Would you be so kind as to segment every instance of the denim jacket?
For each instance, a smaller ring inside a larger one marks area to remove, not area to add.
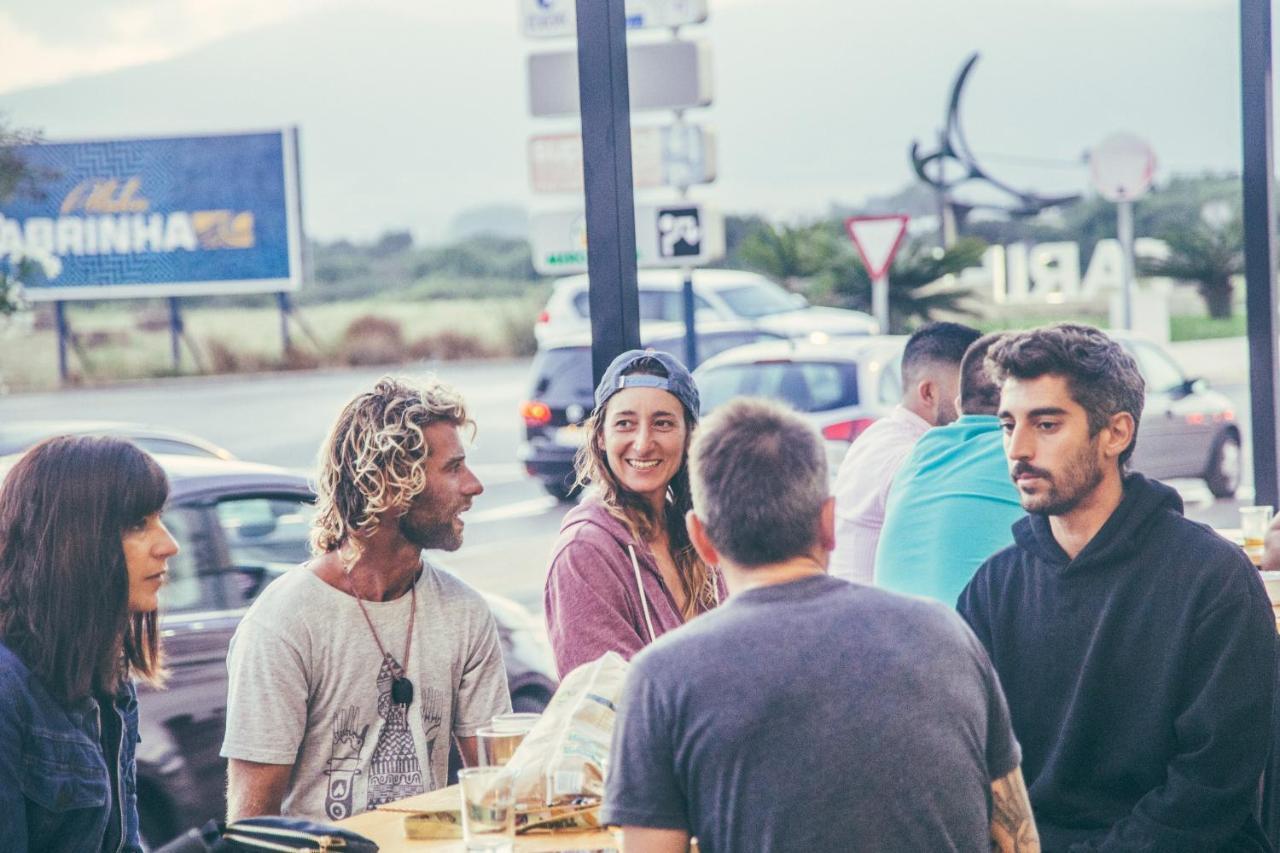
[[[135,751],[138,738],[137,695],[131,683],[122,688],[108,708],[89,697],[68,710],[56,701],[16,655],[0,643],[0,850],[51,853],[99,853],[112,810],[121,815],[122,843],[118,850],[133,853],[141,851],[136,800]],[[122,739],[119,751],[118,791],[113,792],[101,742],[101,713],[116,713],[120,716]]]

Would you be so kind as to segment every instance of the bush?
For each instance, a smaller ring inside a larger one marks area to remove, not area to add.
[[[420,360],[436,359],[447,361],[469,359],[491,358],[499,353],[475,336],[450,330],[446,330],[417,339],[409,348],[409,357]]]
[[[358,317],[349,323],[338,347],[337,358],[340,363],[351,366],[374,366],[400,363],[406,360],[408,355],[401,326],[396,320],[369,314]]]

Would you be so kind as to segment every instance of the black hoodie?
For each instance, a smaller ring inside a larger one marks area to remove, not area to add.
[[[1133,473],[1125,478],[1123,501],[1086,547],[1071,561],[1055,540],[1046,515],[1030,514],[1013,525],[1015,543],[986,561],[961,595],[957,607],[987,649],[1002,682],[1024,758],[1023,767],[1044,851],[1148,851],[1162,853],[1271,850],[1252,813],[1269,747],[1276,627],[1263,583],[1241,550],[1206,527],[1183,518],[1181,498],[1170,488]]]

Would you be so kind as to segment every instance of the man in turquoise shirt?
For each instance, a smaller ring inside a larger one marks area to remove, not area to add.
[[[875,559],[874,585],[897,592],[927,597],[952,606],[983,560],[1014,542],[1010,526],[1024,513],[1008,470],[1000,421],[995,417],[999,404],[999,389],[986,374],[984,363],[988,349],[1002,335],[990,334],[973,343],[962,358],[959,409],[962,416],[950,424],[930,429],[920,438],[895,477],[886,504],[885,520]]]

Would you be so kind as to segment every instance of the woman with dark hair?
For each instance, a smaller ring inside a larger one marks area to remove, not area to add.
[[[659,636],[718,604],[725,594],[717,574],[698,557],[689,540],[684,518],[691,505],[687,452],[699,409],[698,393],[690,373],[677,359],[663,352],[632,350],[613,360],[595,393],[595,409],[585,425],[586,439],[575,461],[578,484],[592,489],[582,503],[566,515],[552,554],[544,595],[546,621],[560,676],[612,650],[628,659]]]
[[[157,682],[162,675],[156,609],[169,559],[179,548],[159,518],[169,490],[164,473],[148,455],[129,442],[111,438],[63,436],[46,440],[23,455],[0,484],[0,834],[4,850],[61,853],[141,850],[138,828],[135,767],[138,719],[134,677]]]

